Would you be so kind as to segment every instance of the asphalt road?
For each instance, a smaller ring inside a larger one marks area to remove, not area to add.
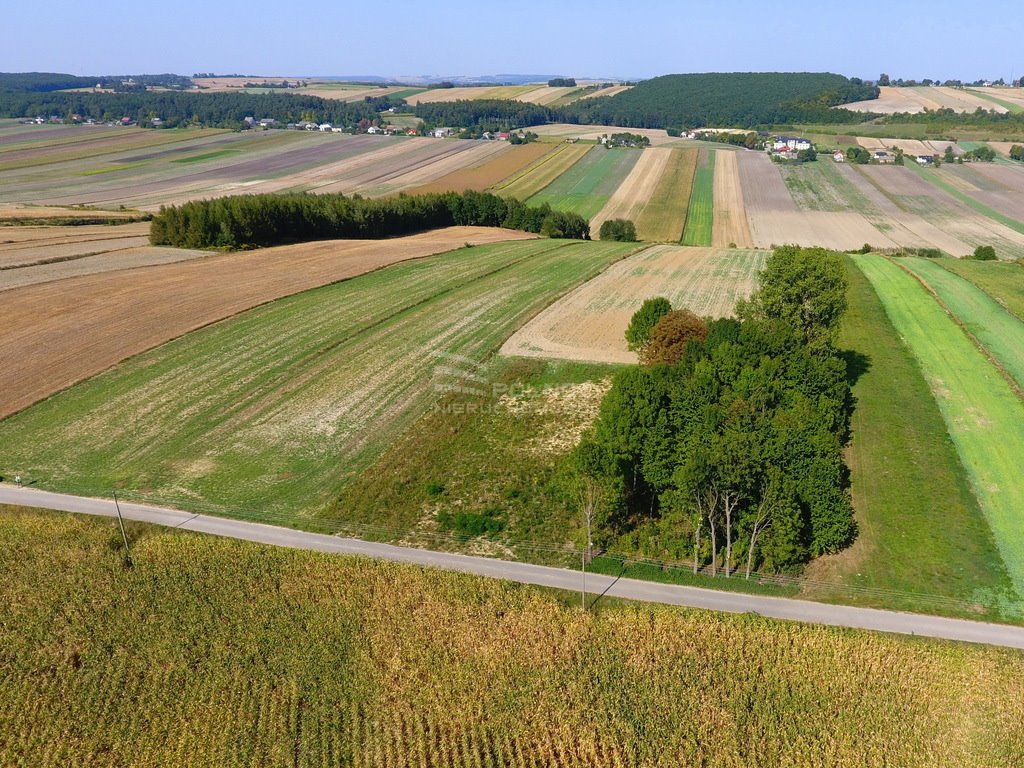
[[[827,604],[794,599],[759,596],[590,574],[586,576],[586,592],[598,595],[734,613],[753,613],[772,618],[1024,649],[1024,628],[926,615]],[[122,502],[120,506],[123,518],[258,543],[339,554],[362,556],[462,572],[540,586],[579,591],[582,580],[579,571],[383,544],[302,531],[239,520],[194,514],[182,511]],[[116,515],[113,501],[60,494],[0,484],[0,503],[111,517]]]

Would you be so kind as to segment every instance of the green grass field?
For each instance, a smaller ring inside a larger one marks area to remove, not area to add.
[[[1024,265],[1001,262],[987,262],[957,259],[941,259],[938,263],[945,268],[969,280],[995,299],[998,303],[1018,318],[1024,321]]]
[[[998,616],[1001,601],[1014,593],[992,535],[921,369],[890,323],[879,297],[863,273],[850,263],[847,313],[843,319],[838,346],[845,354],[853,372],[853,394],[856,404],[852,417],[852,437],[847,451],[858,534],[848,551],[818,560],[809,567],[809,577],[865,590],[882,590],[889,594],[841,592],[822,587],[805,589],[806,596],[828,600],[839,594],[843,602],[915,610],[972,613],[923,596],[940,596],[987,607],[986,613]]]
[[[930,259],[908,258],[899,262],[925,282],[938,296],[941,301],[1017,384],[1024,390],[1024,322],[1010,313],[988,294],[969,281],[943,268]]]
[[[600,601],[590,615],[567,603],[576,596],[428,569],[282,549],[131,524],[134,567],[125,568],[114,521],[26,511],[0,507],[0,602],[5,606],[0,631],[0,764],[38,768],[141,766],[212,768],[339,765],[578,766],[821,766],[982,767],[1019,765],[1024,753],[1024,657],[1020,652],[771,621],[763,618]]]
[[[1014,114],[1024,112],[1024,107],[1017,103],[999,98],[980,90],[967,88],[966,91],[972,95],[1003,107],[1009,112]]]
[[[578,161],[540,192],[529,199],[529,205],[550,204],[554,209],[577,213],[585,218],[590,219],[600,211],[628,174],[640,157],[640,151],[628,149],[607,149],[602,146],[594,146]]]
[[[714,212],[714,167],[715,151],[701,150],[696,166],[682,240],[682,244],[694,246],[711,246],[712,236]]]
[[[894,327],[915,355],[930,386],[996,541],[999,551],[1018,592],[1024,595],[1024,478],[1019,471],[1018,458],[1024,454],[1024,405],[1004,378],[916,279],[887,258],[874,255],[853,257],[877,291]]]
[[[235,515],[297,522],[329,506],[347,480],[357,475],[439,397],[437,389],[452,382],[444,368],[482,362],[523,322],[555,298],[635,248],[633,244],[540,240],[467,248],[393,267],[274,302],[171,342],[0,422],[0,475],[19,473],[45,487],[103,494],[122,484],[122,495],[156,500],[189,508],[228,511]]]
[[[684,149],[673,151],[664,172],[650,200],[644,208],[636,223],[639,239],[651,242],[680,242],[685,226],[698,155],[697,151]]]

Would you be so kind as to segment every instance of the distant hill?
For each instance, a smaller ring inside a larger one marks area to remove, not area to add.
[[[0,73],[0,91],[27,93],[43,93],[76,88],[91,88],[98,85],[119,90],[143,89],[147,86],[174,87],[182,88],[191,86],[191,78],[173,74],[143,75],[100,75],[80,76],[64,73],[29,72],[25,73]]]
[[[823,122],[849,119],[846,111],[829,109],[840,104],[877,98],[878,89],[859,80],[829,73],[706,73],[661,76],[641,82],[633,88],[611,97],[584,100],[562,109],[563,117],[574,122],[649,128],[723,126],[749,127],[815,118]],[[834,113],[832,118],[824,117],[830,112]]]

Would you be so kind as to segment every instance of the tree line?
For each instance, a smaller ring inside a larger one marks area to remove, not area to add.
[[[307,121],[353,127],[362,120],[380,120],[380,112],[403,102],[390,101],[387,97],[348,102],[292,93],[203,93],[177,91],[146,91],[122,93],[56,92],[0,92],[0,117],[14,118],[57,115],[66,118],[76,115],[104,122],[129,117],[141,125],[148,125],[153,117],[161,118],[165,127],[200,125],[212,127],[240,128],[245,117],[272,118],[283,124]]]
[[[144,75],[126,75],[80,76],[62,73],[29,72],[27,73],[0,73],[0,91],[25,92],[42,93],[74,88],[92,88],[99,84],[103,88],[126,89],[125,83],[132,82],[135,88],[144,88],[148,86],[172,88],[187,88],[193,86],[190,78],[172,74]]]
[[[762,272],[758,292],[737,306],[738,319],[705,320],[660,298],[644,304],[626,335],[645,363],[620,371],[602,404],[597,424],[576,449],[574,462],[597,518],[599,543],[662,558],[692,559],[695,567],[729,575],[738,569],[789,570],[817,555],[838,551],[850,542],[855,528],[842,450],[852,406],[847,365],[834,343],[845,305],[846,285],[844,266],[838,253],[794,247],[777,248]]]
[[[492,100],[460,100],[449,102],[431,102],[418,104],[414,109],[414,114],[423,121],[427,128],[440,127],[454,127],[473,128],[483,131],[508,131],[518,127],[529,127],[557,120],[557,112],[545,106],[510,100]]]
[[[162,207],[151,223],[151,244],[190,248],[240,249],[325,239],[377,239],[411,234],[431,229],[458,225],[500,227],[537,233],[554,238],[590,239],[589,222],[577,214],[552,210],[547,204],[534,208],[514,199],[502,198],[492,194],[469,191],[464,193],[408,195],[379,199],[367,199],[336,194],[271,194],[235,196],[188,202],[178,206]]]

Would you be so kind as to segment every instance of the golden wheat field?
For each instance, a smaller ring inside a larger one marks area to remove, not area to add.
[[[600,606],[587,615],[536,589],[468,576],[215,539],[132,524],[134,568],[125,567],[113,521],[0,508],[0,602],[0,764],[31,766],[369,766],[881,766],[1014,766],[1024,759],[1024,656],[1015,652],[625,603]]]

